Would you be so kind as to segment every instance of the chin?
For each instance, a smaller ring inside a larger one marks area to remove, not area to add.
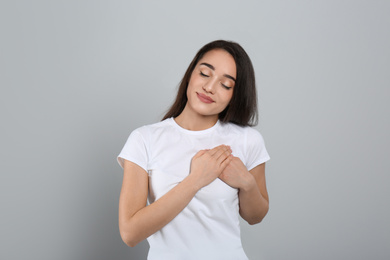
[[[219,107],[213,107],[213,104],[207,104],[196,102],[190,102],[193,104],[188,104],[191,109],[192,110],[196,113],[202,116],[208,117],[213,116],[217,116],[222,112],[223,112],[226,107],[223,107],[223,109]]]
[[[200,115],[205,116],[215,116],[219,114],[220,113],[219,110],[212,110],[202,107],[198,107],[194,109],[195,112]]]

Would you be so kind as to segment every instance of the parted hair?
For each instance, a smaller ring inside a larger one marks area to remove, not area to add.
[[[251,60],[243,48],[237,43],[231,41],[217,40],[207,44],[200,49],[193,59],[186,71],[180,83],[176,99],[173,104],[165,115],[162,120],[172,117],[176,117],[181,114],[187,102],[187,90],[189,81],[193,71],[200,60],[207,52],[216,49],[221,49],[226,51],[234,58],[236,65],[236,80],[231,101],[228,105],[219,115],[219,120],[222,122],[230,122],[242,126],[252,126],[256,125],[258,121],[257,98],[254,69]]]

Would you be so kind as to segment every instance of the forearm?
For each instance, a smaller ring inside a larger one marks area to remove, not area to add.
[[[200,187],[197,186],[195,181],[190,174],[189,176],[159,199],[153,203],[141,209],[132,216],[123,221],[121,230],[123,234],[122,236],[124,241],[130,246],[134,246],[162,228],[178,215],[188,204],[196,194]]]
[[[267,213],[269,208],[269,204],[267,199],[263,197],[256,183],[255,179],[252,175],[248,175],[248,180],[247,184],[243,187],[239,189],[239,201],[240,213],[241,217],[247,221],[251,225],[259,223],[264,218]]]

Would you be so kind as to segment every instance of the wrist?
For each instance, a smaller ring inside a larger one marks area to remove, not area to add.
[[[248,171],[246,175],[245,173],[245,177],[242,185],[239,189],[243,191],[249,191],[257,187],[256,181],[253,175],[249,172]]]
[[[199,191],[202,187],[202,186],[197,179],[195,175],[190,173],[182,182],[186,183],[190,189],[194,191],[195,193]]]

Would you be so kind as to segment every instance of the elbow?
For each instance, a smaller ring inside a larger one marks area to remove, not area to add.
[[[126,245],[130,247],[134,247],[139,243],[137,242],[130,242],[132,241],[126,243]]]
[[[123,240],[126,245],[130,247],[135,247],[139,242],[132,240]]]
[[[247,223],[250,225],[254,225],[260,223],[263,219],[263,217],[255,217],[257,218],[252,218],[247,220]]]
[[[135,247],[140,241],[136,240],[131,234],[126,234],[121,232],[121,236],[122,240],[127,246],[131,247]]]
[[[119,232],[122,240],[126,245],[130,247],[134,247],[142,241],[142,239],[140,236],[139,231],[136,227],[132,221],[119,218]]]
[[[264,208],[262,212],[256,215],[246,219],[246,220],[249,225],[253,225],[261,223],[263,219],[264,219],[267,214],[269,210],[269,206],[267,205],[268,206]]]
[[[249,220],[246,222],[250,225],[254,225],[257,224],[261,222],[261,220]]]
[[[126,230],[120,229],[120,235],[122,240],[126,245],[130,247],[134,247],[140,242],[142,242],[135,236],[134,232],[124,231]]]
[[[254,219],[251,219],[246,222],[250,225],[252,225],[259,224],[263,219],[264,218],[258,218]]]

